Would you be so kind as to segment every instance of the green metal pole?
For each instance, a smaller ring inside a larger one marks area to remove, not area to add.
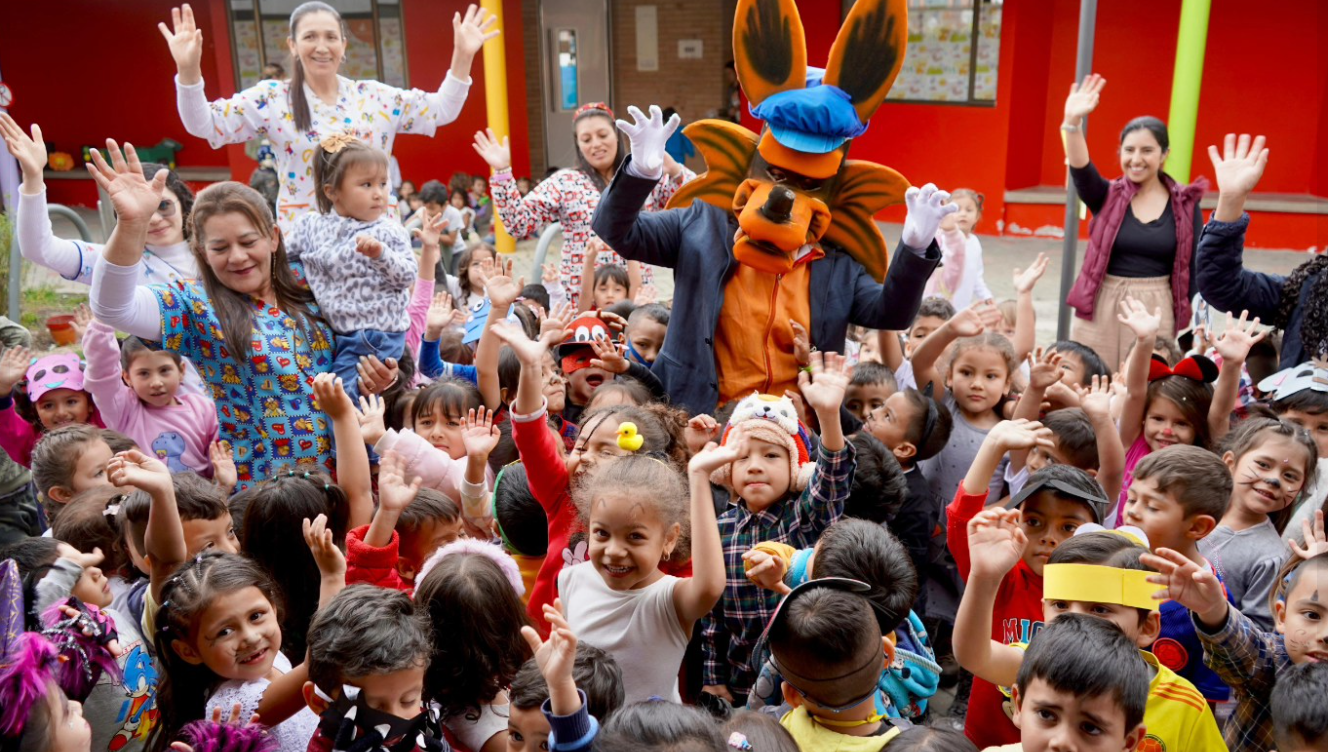
[[[1171,143],[1165,171],[1179,182],[1186,183],[1190,181],[1195,142],[1196,125],[1211,4],[1211,0],[1183,0],[1181,11],[1168,124]]]

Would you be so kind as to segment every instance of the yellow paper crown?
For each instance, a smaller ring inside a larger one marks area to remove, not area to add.
[[[1087,564],[1049,564],[1044,569],[1044,599],[1113,604],[1156,611],[1160,603],[1152,598],[1152,594],[1159,588],[1146,580],[1153,572]]]

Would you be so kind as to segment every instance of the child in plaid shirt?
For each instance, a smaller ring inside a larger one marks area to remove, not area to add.
[[[1204,661],[1229,685],[1237,705],[1223,727],[1223,737],[1232,752],[1259,752],[1275,748],[1272,697],[1275,684],[1295,664],[1328,662],[1328,548],[1320,526],[1304,548],[1292,543],[1296,556],[1281,572],[1272,597],[1276,633],[1264,632],[1226,600],[1222,586],[1209,568],[1203,568],[1174,551],[1164,549],[1141,558],[1144,564],[1160,572],[1149,580],[1164,587],[1156,597],[1175,599],[1190,611],[1204,649]]]
[[[821,428],[821,441],[814,465],[809,461],[811,443],[790,398],[754,394],[739,402],[724,434],[725,445],[745,438],[747,451],[730,465],[714,472],[713,481],[731,488],[738,501],[718,518],[726,569],[725,595],[702,623],[703,690],[743,707],[758,673],[752,662],[752,649],[779,602],[779,594],[764,591],[747,579],[743,555],[760,542],[773,541],[801,548],[813,546],[823,531],[842,516],[844,500],[849,494],[855,465],[853,447],[845,441],[838,414],[850,378],[844,357],[834,354],[813,353],[810,369],[800,374],[799,385],[807,405],[815,412]]]

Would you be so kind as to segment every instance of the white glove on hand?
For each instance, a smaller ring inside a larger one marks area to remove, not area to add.
[[[939,189],[931,182],[921,188],[913,187],[908,188],[905,195],[907,214],[902,233],[902,242],[921,256],[934,240],[942,218],[959,210],[956,204],[950,203],[950,193]]]
[[[643,178],[658,179],[663,176],[663,171],[666,143],[679,126],[680,118],[676,113],[665,123],[659,106],[651,104],[649,119],[635,106],[628,107],[628,113],[635,122],[630,124],[620,119],[616,121],[617,127],[628,136],[631,148],[633,171]]]

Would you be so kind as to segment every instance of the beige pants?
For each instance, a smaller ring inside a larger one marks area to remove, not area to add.
[[[1133,332],[1118,321],[1117,316],[1121,312],[1120,303],[1129,295],[1140,301],[1149,310],[1160,309],[1162,317],[1158,335],[1169,340],[1175,337],[1174,311],[1170,277],[1130,278],[1106,275],[1097,293],[1094,320],[1088,321],[1077,317],[1073,318],[1072,339],[1093,349],[1113,372],[1124,371],[1123,360],[1134,341]]]

